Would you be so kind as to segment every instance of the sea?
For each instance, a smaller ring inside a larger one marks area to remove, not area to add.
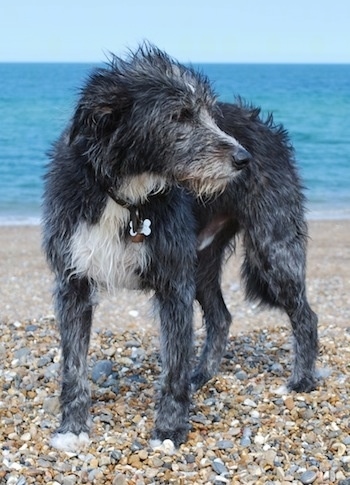
[[[275,122],[283,124],[288,131],[295,149],[297,162],[306,188],[308,219],[329,219],[350,218],[350,65],[284,64],[199,64],[193,66],[209,77],[219,98],[224,101],[233,101],[239,96],[261,108],[263,117],[273,112]],[[81,85],[96,65],[77,63],[0,63],[0,224],[38,224],[40,220],[43,176],[48,159],[47,152],[71,116]]]

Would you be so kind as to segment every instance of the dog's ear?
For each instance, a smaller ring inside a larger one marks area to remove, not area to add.
[[[110,135],[117,129],[124,114],[129,111],[132,103],[130,97],[126,91],[110,81],[107,77],[102,84],[101,77],[96,84],[96,78],[91,78],[89,83],[85,87],[77,106],[72,120],[69,138],[71,144],[75,140],[77,136],[82,136],[91,140],[100,141],[109,139]]]

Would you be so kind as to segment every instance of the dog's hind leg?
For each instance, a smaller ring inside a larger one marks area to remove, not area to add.
[[[206,328],[206,340],[201,354],[199,363],[192,376],[192,384],[194,389],[198,389],[210,379],[217,374],[221,361],[226,349],[227,339],[232,318],[224,302],[220,287],[212,285],[212,287],[206,288],[206,292],[199,292],[197,298],[203,309]]]
[[[56,292],[56,313],[60,331],[62,354],[62,383],[60,399],[62,416],[61,423],[51,443],[54,447],[68,451],[75,451],[88,443],[89,421],[90,393],[88,381],[87,356],[90,338],[93,306],[91,300],[92,292],[88,280],[72,278],[68,280],[58,281]]]
[[[221,290],[220,283],[220,278],[223,253],[223,248],[214,242],[207,248],[199,252],[198,257],[197,284],[197,292],[196,297],[202,308],[203,312],[203,316],[206,328],[206,338],[203,349],[201,353],[199,363],[192,376],[192,384],[195,389],[199,388],[210,379],[218,372],[219,366],[226,349],[227,339],[232,318],[225,304]]]
[[[292,325],[294,340],[294,360],[291,378],[288,383],[289,389],[298,392],[308,392],[314,389],[316,385],[315,372],[315,364],[318,352],[317,323],[317,317],[310,307],[303,291],[300,304],[295,300],[292,306],[285,308],[288,314]]]
[[[268,225],[258,227],[257,225],[246,232],[244,239],[246,253],[242,271],[246,284],[248,297],[259,299],[263,302],[284,309],[289,316],[292,326],[294,341],[294,362],[291,377],[288,384],[289,389],[299,392],[308,392],[315,388],[315,364],[318,352],[317,323],[317,316],[311,309],[307,300],[305,286],[305,279],[306,227],[301,223],[301,227],[291,224],[289,220],[275,226],[273,231],[266,231]]]
[[[186,440],[189,428],[188,421],[191,391],[190,386],[190,363],[193,347],[193,316],[194,284],[182,285],[182,291],[179,284],[173,283],[177,286],[172,291],[156,292],[156,298],[159,310],[161,330],[161,350],[162,372],[160,395],[158,400],[153,439],[162,441],[166,439],[171,439],[177,447]]]

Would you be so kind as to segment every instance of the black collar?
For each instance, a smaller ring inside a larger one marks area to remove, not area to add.
[[[107,185],[106,190],[107,193],[115,203],[125,209],[129,210],[130,214],[131,230],[137,233],[142,224],[143,220],[140,211],[140,207],[130,203],[116,196],[112,187],[108,186]]]

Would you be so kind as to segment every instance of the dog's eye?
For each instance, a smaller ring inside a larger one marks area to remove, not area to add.
[[[193,113],[187,108],[183,108],[181,111],[173,115],[172,119],[175,121],[182,122],[188,122],[192,120],[193,118]]]

